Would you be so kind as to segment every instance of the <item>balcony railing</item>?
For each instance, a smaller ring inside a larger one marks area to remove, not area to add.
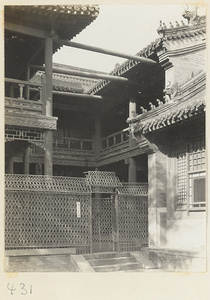
[[[111,149],[117,146],[119,146],[123,144],[128,143],[129,139],[129,135],[128,130],[129,130],[128,128],[124,130],[113,134],[101,139],[101,149],[102,151],[107,149]]]
[[[5,112],[8,113],[6,112],[29,114],[39,115],[44,114],[43,109],[42,85],[43,84],[30,83],[32,82],[26,81],[13,79],[9,78],[5,78]]]
[[[59,148],[63,148],[67,149],[78,150],[93,151],[94,149],[94,140],[90,139],[81,139],[77,138],[63,137],[65,138],[54,139],[53,143],[54,147]]]

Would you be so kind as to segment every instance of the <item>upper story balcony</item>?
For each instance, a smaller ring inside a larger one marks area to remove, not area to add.
[[[50,116],[46,116],[46,105],[44,95],[44,86],[41,84],[33,83],[29,81],[17,80],[18,79],[5,78],[5,124],[9,126],[16,127],[27,127],[39,129],[50,129],[55,130],[57,126],[57,118]]]
[[[5,113],[17,113],[37,115],[44,115],[42,91],[43,87],[43,86],[39,84],[32,83],[28,81],[16,80],[17,79],[6,78],[5,81]]]
[[[100,155],[102,158],[110,154],[111,153],[121,151],[121,150],[129,147],[129,129],[127,128],[123,130],[116,133],[114,133],[108,136],[101,139],[101,148]]]

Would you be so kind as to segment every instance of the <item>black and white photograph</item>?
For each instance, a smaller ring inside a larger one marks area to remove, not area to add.
[[[206,4],[194,4],[145,5],[77,4],[30,5],[8,4],[4,6],[4,139],[4,272],[9,273],[104,273],[108,274],[131,273],[179,273],[205,273],[207,269],[206,253],[207,249],[206,175],[207,171],[206,150],[206,50]],[[22,291],[32,292],[32,286],[22,287]],[[17,287],[11,294],[17,293]]]

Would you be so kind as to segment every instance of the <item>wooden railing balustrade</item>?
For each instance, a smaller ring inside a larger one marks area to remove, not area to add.
[[[42,92],[43,88],[42,84],[31,83],[30,81],[26,81],[8,78],[5,78],[5,110],[6,112],[19,113],[36,114],[37,115],[44,114],[43,105],[43,94]]]
[[[77,138],[63,137],[65,138],[54,139],[53,143],[54,145],[54,147],[63,148],[68,148],[74,150],[78,150],[93,151],[94,149],[94,140],[90,139],[81,139]]]
[[[128,127],[127,129],[120,131],[116,133],[110,135],[106,137],[101,139],[101,147],[102,151],[106,149],[108,149],[128,142],[129,140],[129,134],[128,129],[129,131]]]

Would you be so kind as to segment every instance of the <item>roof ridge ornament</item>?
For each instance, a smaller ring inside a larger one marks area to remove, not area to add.
[[[163,38],[165,35],[165,31],[167,28],[165,23],[163,23],[160,19],[160,24],[157,30],[157,31],[161,38]]]
[[[183,18],[187,19],[188,23],[188,25],[197,25],[201,23],[202,16],[198,16],[197,9],[198,11],[198,5],[197,7],[196,5],[194,10],[189,10],[188,4],[187,6],[186,4],[186,8],[185,10],[182,14]]]

